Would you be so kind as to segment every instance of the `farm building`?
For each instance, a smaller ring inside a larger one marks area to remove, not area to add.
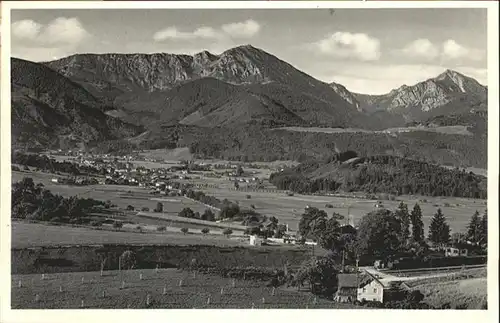
[[[250,235],[250,245],[255,246],[260,246],[262,244],[262,240],[258,237],[255,235]]]
[[[384,301],[388,300],[388,296],[393,295],[393,292],[399,290],[399,283],[391,284],[385,284],[375,277],[367,272],[358,272],[360,273],[338,274],[338,289],[334,297],[335,302],[350,303],[356,301],[375,301],[383,303]]]

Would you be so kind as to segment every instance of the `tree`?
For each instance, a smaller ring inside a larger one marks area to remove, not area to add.
[[[232,229],[228,228],[227,228],[223,230],[223,234],[227,237],[229,238],[229,236],[233,233]]]
[[[154,212],[160,213],[163,212],[163,204],[160,202],[158,202],[156,208],[155,207]]]
[[[292,286],[299,288],[303,286],[306,281],[310,284],[312,293],[331,297],[337,288],[337,276],[339,272],[339,268],[331,258],[325,257],[313,257],[303,262],[301,266],[293,277],[292,281],[290,282]]]
[[[446,223],[446,219],[443,214],[439,207],[437,211],[432,220],[429,229],[429,233],[428,237],[434,244],[439,246],[443,246],[449,242],[450,238],[450,226]]]
[[[208,234],[210,232],[209,228],[204,228],[200,231],[205,235]]]
[[[410,233],[410,215],[408,210],[408,206],[403,202],[401,202],[395,212],[395,216],[401,223],[401,225],[400,240],[403,245],[407,245],[409,243]]]
[[[223,219],[230,219],[237,215],[240,211],[240,209],[238,205],[233,203],[228,204],[230,205],[226,205],[221,209],[220,213],[220,217]]]
[[[190,218],[194,218],[195,216],[195,214],[193,210],[189,208],[184,208],[179,212],[178,216],[181,217]]]
[[[383,209],[371,212],[364,216],[360,221],[357,233],[357,240],[356,247],[358,256],[371,256],[384,259],[397,253],[401,248],[400,236],[399,232],[401,232],[401,223],[393,214],[390,210]]]
[[[481,230],[482,220],[480,216],[478,211],[476,210],[471,219],[468,225],[467,230],[467,239],[475,244],[478,244],[481,239]]]
[[[325,224],[321,231],[316,233],[317,239],[320,246],[325,249],[332,251],[336,255],[340,254],[344,246],[341,239],[342,234],[341,232],[341,228],[340,224],[335,217],[333,217],[325,221]]]
[[[487,214],[487,210],[485,210],[484,214],[481,220],[480,228],[479,241],[478,241],[481,246],[487,247],[488,239],[488,231]]]
[[[211,221],[215,221],[215,216],[214,212],[210,209],[206,209],[202,215],[201,214],[201,218],[202,220]]]
[[[238,165],[237,169],[236,170],[236,175],[238,176],[242,176],[244,172],[244,171],[241,165]]]
[[[324,211],[314,207],[310,207],[303,213],[299,223],[299,234],[303,237],[307,239],[308,238],[316,239],[318,234],[318,233],[322,232],[325,227],[327,219],[327,213]]]
[[[183,227],[182,229],[181,227],[181,231],[185,236],[189,231],[190,230],[186,227]]]
[[[128,251],[123,252],[121,256],[120,257],[120,263],[121,269],[131,269],[135,267],[137,260],[137,258],[136,253],[130,250],[126,250]]]
[[[416,203],[412,211],[410,216],[412,227],[412,240],[418,243],[423,243],[424,241],[424,228],[422,220],[422,214],[421,209],[418,203]]]

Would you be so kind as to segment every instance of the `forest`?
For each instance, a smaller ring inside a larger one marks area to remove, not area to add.
[[[353,158],[356,153],[349,152],[350,161],[344,158],[335,157],[321,161],[306,162],[294,167],[270,175],[270,182],[280,189],[310,194],[322,191],[342,191],[346,192],[361,191],[371,193],[387,193],[397,195],[415,194],[429,196],[441,196],[475,198],[486,199],[487,195],[487,182],[486,178],[463,170],[446,168],[427,163],[406,158],[385,155]]]

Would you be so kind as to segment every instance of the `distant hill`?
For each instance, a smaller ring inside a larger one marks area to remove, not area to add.
[[[280,189],[289,190],[305,193],[313,193],[323,191],[361,191],[371,193],[387,193],[396,195],[407,194],[414,194],[432,196],[447,196],[477,198],[487,198],[487,181],[485,177],[480,176],[457,169],[449,169],[423,162],[394,156],[384,156],[356,157],[356,153],[352,152],[344,155],[338,154],[325,161],[307,162],[271,175],[270,181]]]
[[[194,124],[202,123],[209,126],[232,125],[234,120],[246,121],[257,120],[280,123],[285,122],[289,125],[303,123],[330,126],[363,126],[363,119],[356,103],[344,98],[347,91],[336,91],[326,84],[296,69],[291,65],[264,51],[248,45],[231,48],[219,55],[214,55],[205,51],[192,56],[167,54],[79,54],[44,64],[82,85],[91,93],[118,107],[123,106],[125,114],[140,116],[150,112],[149,118],[160,116],[163,123],[180,122],[191,114],[194,114],[183,122]],[[189,98],[193,90],[198,96],[198,100]],[[216,103],[209,100],[217,96]],[[207,112],[213,113],[208,117]]]
[[[375,96],[351,93],[342,84],[321,82],[271,54],[249,45],[231,48],[217,56],[206,51],[194,55],[154,54],[79,54],[40,64],[14,59],[12,73],[13,139],[15,143],[27,143],[42,147],[86,143],[90,147],[105,151],[126,151],[135,149],[188,148],[196,156],[246,160],[260,160],[326,158],[338,149],[353,149],[367,156],[382,154],[413,158],[450,166],[486,168],[487,126],[487,88],[471,78],[449,70],[436,77],[411,86],[403,86],[384,95]],[[296,133],[278,129],[282,126],[352,128],[378,130],[414,124],[432,126],[437,123],[465,125],[474,136],[431,133],[421,131],[393,134],[328,134]]]
[[[43,65],[13,58],[11,62],[12,103],[12,137],[13,145],[22,145],[30,147],[40,147],[70,145],[137,135],[142,129],[109,116],[105,112],[110,108],[101,102],[77,84]]]
[[[436,77],[418,83],[412,86],[404,85],[384,95],[374,95],[354,94],[356,100],[360,103],[360,107],[366,111],[370,112],[379,111],[389,112],[396,115],[401,115],[408,121],[424,120],[435,115],[458,114],[465,114],[477,111],[487,111],[487,87],[482,85],[474,79],[452,70],[447,70]]]

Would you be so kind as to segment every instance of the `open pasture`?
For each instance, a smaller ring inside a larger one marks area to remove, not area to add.
[[[445,303],[450,303],[451,307],[453,308],[458,305],[465,305],[470,309],[481,309],[483,305],[487,302],[487,278],[485,277],[476,278],[443,282],[443,281],[416,286],[415,288],[421,291],[424,296],[424,302],[434,306],[440,306]]]
[[[366,214],[374,210],[375,200],[362,200],[351,198],[344,198],[328,196],[297,195],[289,196],[284,192],[269,193],[263,192],[249,192],[209,187],[201,190],[220,199],[226,198],[231,201],[238,201],[240,205],[246,207],[255,206],[256,211],[267,216],[275,216],[283,223],[288,223],[290,230],[296,230],[302,214],[307,205],[324,210],[330,215],[334,212],[341,214],[347,218],[348,214],[348,209],[350,205],[349,214],[355,224]],[[426,231],[437,208],[441,208],[453,232],[460,232],[464,231],[472,215],[477,210],[482,214],[486,208],[485,200],[477,200],[461,198],[427,197],[399,196],[397,201],[382,201],[386,208],[392,210],[396,209],[402,200],[406,203],[411,211],[414,205],[418,202],[422,210],[424,224]],[[326,204],[332,204],[334,208],[326,208]],[[248,194],[251,198],[247,199]]]
[[[82,198],[92,198],[98,200],[105,201],[109,200],[120,208],[125,209],[128,205],[132,205],[136,209],[140,210],[144,207],[148,207],[151,211],[155,208],[158,202],[163,202],[164,213],[171,214],[177,214],[184,208],[189,207],[195,212],[203,213],[208,208],[201,203],[182,197],[169,197],[149,194],[149,189],[133,186],[111,185],[99,185],[77,186],[64,185],[51,182],[51,179],[57,177],[51,174],[36,172],[12,172],[12,182],[20,181],[25,177],[32,177],[35,183],[41,183],[53,193],[67,197],[76,195]]]
[[[300,132],[307,132],[330,133],[397,133],[404,132],[421,131],[434,132],[446,134],[452,134],[459,135],[472,136],[473,134],[468,130],[466,126],[459,125],[455,126],[448,126],[426,127],[418,126],[391,128],[386,129],[377,131],[353,128],[331,128],[309,127],[287,127],[277,128],[274,130],[284,130]]]
[[[25,248],[39,246],[70,245],[122,244],[154,244],[158,245],[165,244],[194,245],[238,246],[243,246],[248,245],[248,242],[244,242],[236,238],[229,238],[219,235],[208,235],[204,236],[197,234],[183,234],[179,232],[174,232],[168,231],[164,233],[145,233],[121,231],[95,230],[88,228],[49,225],[34,223],[12,222],[12,248]]]
[[[74,309],[82,307],[83,300],[83,308],[123,309],[128,308],[183,308],[187,309],[232,308],[252,308],[259,309],[282,308],[357,308],[352,305],[345,305],[314,297],[309,293],[292,290],[276,289],[273,296],[272,287],[264,287],[265,283],[245,280],[235,280],[233,285],[233,279],[198,273],[195,276],[191,273],[174,269],[159,269],[157,273],[155,270],[105,271],[102,277],[99,272],[85,272],[48,274],[43,281],[40,275],[12,275],[11,282],[11,304],[12,308]],[[39,301],[36,301],[36,295],[39,295]],[[20,280],[22,287],[18,287]],[[178,285],[182,280],[182,286]]]

